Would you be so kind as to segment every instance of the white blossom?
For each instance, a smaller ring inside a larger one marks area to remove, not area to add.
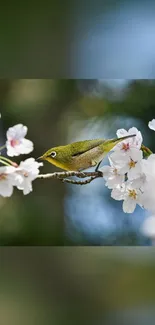
[[[135,134],[136,135],[135,137],[124,140],[118,144],[114,147],[113,151],[118,151],[123,153],[126,154],[127,152],[130,153],[130,151],[132,148],[136,148],[140,149],[142,144],[143,139],[142,136],[141,132],[136,128],[134,126],[127,131],[124,129],[119,129],[116,133],[119,139],[120,138],[126,136]]]
[[[151,182],[151,180],[147,181],[147,179],[142,187],[142,199],[143,207],[148,210],[154,213],[155,213],[155,180],[154,178]]]
[[[140,176],[130,181],[130,182],[134,188],[142,190],[140,191],[142,192],[144,191],[144,187],[146,183],[146,176],[143,172]]]
[[[126,213],[133,213],[135,209],[137,204],[141,205],[141,194],[140,190],[133,188],[132,184],[128,183],[129,184],[125,183],[127,184],[123,184],[123,186],[117,187],[118,188],[112,190],[111,195],[111,197],[115,199],[116,200],[123,200],[123,211]]]
[[[154,186],[155,182],[146,182],[144,186],[143,185],[142,196],[142,203],[144,208],[152,212],[155,212],[155,197]]]
[[[142,164],[142,169],[145,174],[148,181],[153,179],[154,177],[155,179],[155,154],[151,154],[147,159],[143,159]]]
[[[13,156],[17,156],[21,154],[27,154],[33,151],[33,144],[31,140],[25,139],[25,137],[27,133],[27,127],[21,124],[18,124],[14,126],[9,128],[6,135],[7,135],[6,147],[7,149],[7,155],[13,157]]]
[[[123,184],[120,186],[118,185],[117,187],[112,190],[111,195],[112,198],[119,201],[124,199],[125,191],[125,184]]]
[[[29,194],[32,190],[32,181],[34,181],[37,177],[39,173],[39,167],[44,165],[41,163],[36,162],[34,158],[29,158],[20,163],[19,167],[16,168],[16,174],[17,176],[16,181],[16,185],[19,190],[23,190],[23,194],[25,195]]]
[[[146,179],[142,187],[143,196],[142,194],[143,201],[143,204],[144,208],[149,210],[153,212],[155,212],[155,154],[153,154],[149,156],[148,159],[142,161],[142,169]]]
[[[0,195],[4,197],[10,197],[13,193],[13,186],[15,185],[16,181],[16,176],[15,174],[16,168],[11,166],[4,166],[0,167]]]
[[[155,131],[155,119],[154,119],[148,123],[148,126],[150,129]]]
[[[106,181],[105,185],[110,189],[112,189],[118,186],[119,185],[121,185],[125,180],[125,175],[120,175],[118,172],[118,171],[110,158],[109,157],[109,161],[111,166],[104,166],[100,169],[103,173],[103,177]]]
[[[123,182],[121,187],[117,187],[117,190],[114,189],[111,194],[112,197],[117,200],[124,200],[123,204],[123,208],[124,212],[132,213],[135,208],[137,203],[142,207],[155,213],[155,154],[150,155],[147,160],[142,158],[142,151],[137,149],[132,149],[132,159],[128,153],[125,155],[117,153],[119,152],[114,152],[111,156],[115,167],[120,175],[126,174],[128,180],[127,182]]]
[[[116,151],[110,155],[112,156],[110,156],[114,164],[116,169],[117,169],[119,174],[123,175],[127,174],[129,180],[135,179],[139,177],[140,177],[141,173],[142,173],[142,169],[141,165],[143,156],[142,151],[136,148],[132,148],[130,151],[130,153],[126,153],[126,155],[122,154],[117,151]]]

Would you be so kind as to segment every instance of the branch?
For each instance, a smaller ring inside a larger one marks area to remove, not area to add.
[[[83,185],[87,184],[91,182],[97,178],[99,178],[103,177],[103,173],[101,171],[87,172],[80,172],[72,171],[69,171],[65,172],[57,172],[49,174],[41,174],[36,178],[44,179],[48,179],[52,178],[54,179],[58,179],[63,182],[71,183],[72,184]],[[66,178],[69,177],[73,177],[71,176],[75,176],[78,178],[84,178],[88,177],[89,178],[83,181],[78,181],[71,179]]]

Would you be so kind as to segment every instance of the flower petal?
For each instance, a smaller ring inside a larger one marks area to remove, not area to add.
[[[111,172],[110,174],[111,168],[110,166],[104,166],[99,169],[101,170],[103,174],[103,178],[106,179],[110,176]]]
[[[128,135],[128,132],[124,129],[121,129],[117,130],[116,134],[118,138],[120,138]]]
[[[119,188],[114,188],[111,193],[111,197],[115,199],[116,200],[123,200],[124,198],[124,191]]]
[[[7,137],[8,141],[10,139],[20,139],[25,137],[27,133],[27,127],[21,124],[18,124],[14,126],[9,128],[7,132]]]
[[[135,200],[128,198],[128,199],[123,201],[123,211],[126,213],[133,213],[136,207],[136,200]]]
[[[33,142],[29,140],[24,138],[24,140],[23,138],[19,146],[18,147],[18,151],[22,154],[27,154],[33,151],[33,150],[34,149]]]
[[[153,120],[149,122],[148,125],[148,126],[150,129],[155,131],[155,119],[151,119]]]

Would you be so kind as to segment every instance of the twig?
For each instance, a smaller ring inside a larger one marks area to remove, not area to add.
[[[58,179],[63,182],[71,183],[72,184],[83,185],[87,184],[91,182],[97,178],[103,177],[103,173],[101,171],[87,172],[82,172],[68,171],[66,172],[57,172],[49,174],[42,174],[38,175],[38,178],[44,179],[48,179],[52,178],[54,179]],[[71,179],[65,178],[68,177],[73,177],[71,176],[75,176],[78,178],[84,178],[88,177],[88,179],[83,181],[78,181]]]
[[[96,176],[92,177],[94,176],[91,177],[86,180],[82,181],[78,181],[70,179],[61,179],[62,183],[63,182],[79,185],[85,185],[91,182],[95,179],[99,177],[94,177]]]

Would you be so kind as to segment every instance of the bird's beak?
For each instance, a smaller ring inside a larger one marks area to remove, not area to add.
[[[39,156],[41,157],[36,158],[36,160],[43,160],[44,159],[43,156]]]

